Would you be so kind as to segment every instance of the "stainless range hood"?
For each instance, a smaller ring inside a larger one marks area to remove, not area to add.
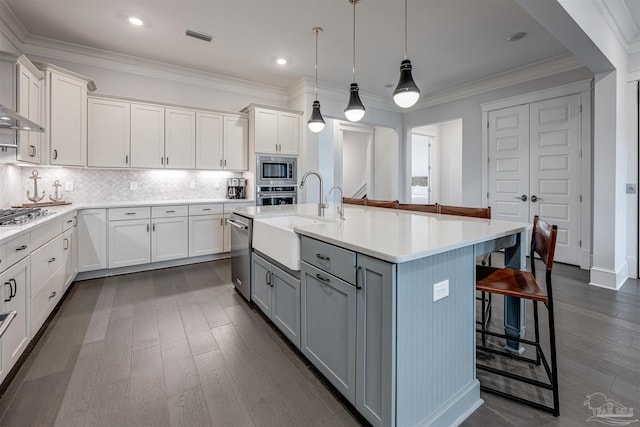
[[[13,110],[2,105],[0,105],[0,128],[7,128],[16,130],[20,130],[36,132],[43,132],[46,130],[44,128],[30,120],[22,116]]]

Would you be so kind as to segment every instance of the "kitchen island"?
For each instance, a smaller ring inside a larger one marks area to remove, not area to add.
[[[477,256],[496,249],[505,248],[510,266],[518,268],[524,265],[523,241],[528,224],[357,206],[345,206],[345,220],[338,219],[333,205],[328,208],[326,217],[317,217],[315,204],[270,207],[247,207],[235,209],[237,213],[254,219],[254,225],[274,216],[296,216],[315,220],[293,222],[293,231],[301,236],[299,310],[289,309],[283,313],[299,313],[299,334],[295,333],[295,323],[289,319],[286,336],[298,338],[300,350],[370,423],[381,426],[458,425],[482,404],[475,372],[475,260]],[[263,245],[255,258],[267,257],[277,263],[282,242],[274,239],[271,247]],[[266,285],[273,289],[273,281],[254,274],[254,290]],[[277,310],[278,302],[274,296],[273,310]]]

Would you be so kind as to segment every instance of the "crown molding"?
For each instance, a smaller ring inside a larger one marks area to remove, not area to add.
[[[21,51],[23,42],[28,36],[28,32],[22,23],[18,19],[13,12],[8,6],[4,0],[0,0],[0,30],[14,46],[17,50]]]
[[[522,67],[511,70],[471,82],[449,89],[437,92],[423,96],[421,101],[409,110],[414,110],[421,109],[444,103],[450,102],[492,91],[498,89],[530,81],[568,71],[584,67],[581,61],[571,54],[565,54]]]
[[[611,29],[622,46],[627,53],[639,47],[639,42],[640,30],[636,24],[625,2],[619,1],[592,0],[596,8],[599,12],[604,20]]]
[[[36,56],[41,59],[49,59],[60,60],[112,70],[177,82],[229,92],[262,97],[268,99],[273,99],[278,102],[287,102],[286,92],[281,88],[220,75],[136,57],[35,36],[30,36],[23,42],[22,51],[28,55]]]

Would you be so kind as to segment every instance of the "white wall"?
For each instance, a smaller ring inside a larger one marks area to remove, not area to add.
[[[397,132],[393,129],[377,126],[379,127],[375,127],[374,146],[374,171],[375,198],[383,200],[397,200],[399,196],[398,186],[399,182],[399,140]]]
[[[342,153],[343,157],[342,169],[343,173],[343,189],[345,197],[352,197],[355,192],[359,189],[361,185],[367,183],[368,179],[369,171],[368,163],[370,134],[350,131],[343,131],[343,149]],[[372,189],[368,188],[367,193],[369,198]]]
[[[635,183],[637,189],[638,181],[638,145],[640,144],[638,132],[639,111],[638,86],[638,80],[627,84],[627,105],[628,143],[627,170],[627,183]],[[629,277],[638,277],[638,227],[639,223],[638,218],[638,194],[636,190],[636,194],[627,194],[627,255],[626,255],[629,271]]]
[[[440,138],[439,147],[441,168],[440,179],[440,199],[442,204],[453,205],[462,205],[462,120],[456,120],[439,124],[440,130]]]

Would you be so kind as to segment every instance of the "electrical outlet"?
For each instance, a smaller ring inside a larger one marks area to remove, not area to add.
[[[138,183],[135,181],[130,181],[130,189],[131,191],[135,191],[138,190]]]
[[[189,188],[191,189],[195,189],[196,188],[196,184],[195,180],[191,180],[189,184]]]
[[[449,294],[449,280],[445,280],[432,285],[434,286],[433,291],[433,300],[434,302],[444,298],[448,296]]]
[[[72,181],[66,181],[65,184],[65,191],[69,192],[73,192],[74,190],[74,182]]]
[[[626,187],[626,193],[629,194],[636,194],[637,190],[637,185],[632,183],[627,183],[625,187]]]

